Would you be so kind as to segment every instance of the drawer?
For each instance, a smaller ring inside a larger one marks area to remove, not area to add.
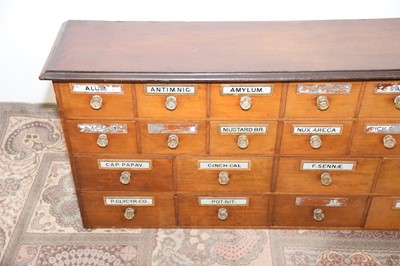
[[[389,159],[385,158],[383,162],[375,189],[375,193],[382,194],[400,194],[400,159]]]
[[[202,118],[206,118],[206,99],[207,95],[206,88],[206,84],[135,84],[137,101],[138,116],[141,118],[168,118],[177,119],[181,118],[185,119]]]
[[[131,192],[84,192],[79,194],[80,198],[81,214],[85,228],[119,228],[142,227],[148,228],[159,227],[166,227],[175,226],[175,220],[174,197],[173,193],[160,193],[138,192],[139,194]]]
[[[161,121],[140,121],[141,143],[141,148],[143,153],[150,154],[206,154],[206,122],[202,121],[167,121],[169,122]]]
[[[282,84],[278,83],[270,83],[266,84],[211,84],[211,117],[214,119],[234,118],[239,119],[265,119],[278,118],[279,116],[280,102],[281,98]]]
[[[361,154],[364,155],[371,155],[400,156],[400,120],[392,121],[386,121],[359,121],[356,125],[351,148],[351,153],[355,155]]]
[[[231,155],[229,154],[246,155],[252,154],[259,155],[270,155],[274,154],[277,128],[277,122],[265,121],[255,121],[251,123],[242,121],[234,121],[234,124],[225,121],[214,121],[210,123],[210,153],[218,155]]]
[[[129,121],[83,120],[67,120],[66,123],[69,140],[72,152],[76,153],[137,153],[136,127],[135,122]]]
[[[400,115],[400,81],[381,81],[377,82],[367,82],[360,110],[359,117],[364,118],[398,118]]]
[[[195,226],[214,227],[232,227],[237,226],[241,227],[260,226],[267,226],[268,196],[264,195],[240,196],[224,196],[184,195],[182,194],[178,196],[178,222],[180,226],[187,226],[191,227]]]
[[[334,118],[349,119],[354,117],[360,91],[361,83],[359,82],[342,82],[338,83],[332,82],[327,83],[289,83],[286,103],[285,118],[322,119],[330,119]]]
[[[304,226],[327,227],[361,227],[367,200],[367,196],[317,196],[295,195],[278,195],[273,197],[273,202],[272,225],[277,226]]]
[[[300,121],[290,121],[288,122],[284,122],[280,152],[281,154],[294,155],[316,155],[327,154],[338,155],[346,153],[352,127],[352,122],[348,121],[331,121],[327,122],[315,121],[310,122]]]
[[[400,230],[400,224],[399,222],[400,218],[400,197],[373,197],[369,212],[366,220],[365,227],[367,229],[372,229],[395,230]]]
[[[340,158],[326,158],[315,157],[311,158],[279,158],[279,171],[276,184],[276,191],[290,193],[308,193],[329,194],[363,194],[370,193],[375,175],[380,163],[380,159]]]
[[[134,116],[132,92],[131,84],[123,83],[55,83],[55,89],[58,85],[60,97],[63,115],[67,118],[99,118],[106,119],[110,118],[117,119],[132,119]]]
[[[86,191],[110,191],[172,191],[174,183],[172,169],[172,158],[128,156],[103,155],[99,156],[75,155],[74,161],[81,190]]]
[[[176,161],[177,173],[177,191],[188,191],[205,192],[209,191],[220,192],[236,192],[261,193],[269,191],[273,160],[271,157],[208,157],[177,157]]]

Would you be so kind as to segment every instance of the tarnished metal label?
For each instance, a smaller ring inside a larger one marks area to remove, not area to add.
[[[364,128],[364,132],[368,134],[400,134],[400,124],[390,124],[388,125],[365,125]]]
[[[201,170],[218,170],[222,169],[237,170],[250,170],[251,168],[251,161],[249,160],[237,160],[233,161],[221,160],[198,160],[198,169]]]
[[[400,200],[394,200],[393,203],[393,209],[400,209]]]
[[[346,207],[348,202],[348,198],[339,198],[319,197],[296,197],[295,201],[295,205],[298,206],[310,206],[317,207],[315,206],[334,207]]]
[[[221,88],[220,93],[222,95],[250,95],[265,96],[269,96],[273,94],[273,85],[271,84],[242,84],[234,85],[222,84],[220,88]]]
[[[293,125],[292,128],[292,134],[299,135],[341,135],[342,133],[343,125],[331,125],[327,126],[315,125]]]
[[[128,133],[128,128],[127,124],[113,124],[109,125],[99,124],[77,124],[78,129],[83,133]]]
[[[199,206],[248,206],[249,202],[249,198],[245,197],[200,197],[199,196],[198,201]]]
[[[113,170],[151,170],[152,168],[152,161],[150,160],[114,160],[102,159],[98,159],[98,168],[100,169]]]
[[[218,125],[219,129],[219,133],[222,135],[229,134],[235,134],[233,135],[240,134],[250,134],[248,135],[257,134],[267,134],[268,132],[268,125]]]
[[[105,206],[154,206],[155,204],[154,197],[122,197],[104,196],[104,202]]]
[[[378,84],[375,88],[374,93],[377,94],[400,94],[400,83],[395,84],[391,83],[387,84],[387,83],[385,84],[381,83],[383,84]]]
[[[153,134],[197,134],[198,130],[198,125],[195,124],[193,125],[173,124],[148,124],[148,133]]]
[[[75,93],[96,94],[122,94],[124,93],[123,89],[123,85],[119,84],[72,84],[72,92]]]
[[[153,85],[149,84],[151,85],[145,85],[145,94],[150,95],[169,95],[173,94],[182,95],[196,95],[196,91],[197,87],[196,85],[156,85],[158,84]]]
[[[357,163],[356,161],[348,161],[344,162],[332,161],[302,161],[301,164],[301,170],[319,170],[340,171],[354,171]]]
[[[342,84],[324,83],[326,84],[298,84],[297,93],[300,94],[350,94],[351,90],[351,84],[348,83]]]

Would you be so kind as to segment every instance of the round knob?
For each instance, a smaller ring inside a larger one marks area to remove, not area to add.
[[[329,107],[329,101],[327,97],[325,96],[318,96],[317,101],[317,106],[318,110],[323,111],[327,110]]]
[[[179,145],[179,140],[178,136],[174,135],[170,135],[168,138],[167,144],[170,149],[176,149]]]
[[[130,183],[131,179],[131,175],[130,173],[125,171],[126,172],[122,172],[120,176],[120,183],[124,185],[128,185]]]
[[[94,110],[98,110],[102,108],[102,97],[98,95],[94,95],[90,101],[90,105]]]
[[[322,141],[319,135],[314,135],[310,137],[310,144],[313,149],[318,149],[322,147]]]
[[[249,144],[249,140],[248,140],[247,136],[244,135],[240,135],[238,138],[237,143],[238,147],[242,149],[246,149],[247,148]]]
[[[106,134],[100,134],[98,137],[97,141],[97,145],[102,148],[104,148],[108,146],[108,138]]]
[[[400,109],[400,95],[399,95],[397,96],[396,96],[394,100],[395,106],[397,109]]]
[[[321,184],[325,186],[330,186],[332,183],[332,178],[330,174],[328,173],[324,173],[322,174],[321,175]]]
[[[228,219],[228,212],[226,208],[219,208],[218,211],[218,219],[222,221],[224,221]]]
[[[177,101],[176,97],[172,96],[168,96],[166,99],[165,104],[166,109],[172,111],[176,109],[177,105]]]
[[[396,142],[395,138],[391,135],[385,135],[383,139],[383,143],[385,148],[390,149],[394,148],[396,146]]]
[[[242,96],[240,99],[240,105],[241,109],[246,111],[249,110],[252,106],[252,101],[250,97],[248,96]]]
[[[125,219],[130,220],[132,220],[133,219],[135,215],[135,211],[134,209],[129,207],[130,208],[126,208],[124,214]]]
[[[230,180],[229,175],[227,172],[220,172],[218,178],[218,183],[221,185],[226,185],[228,184]]]
[[[314,220],[320,222],[318,221],[323,221],[324,219],[324,214],[322,210],[323,209],[316,208],[318,209],[314,209],[313,214],[313,218]]]

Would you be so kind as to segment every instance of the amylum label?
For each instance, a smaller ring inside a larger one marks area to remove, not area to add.
[[[397,84],[378,84],[376,88],[375,89],[374,93],[377,94],[400,94],[400,85],[399,83]]]
[[[350,94],[351,90],[351,84],[339,84],[327,83],[325,84],[298,84],[297,94]]]
[[[172,94],[185,95],[195,95],[196,93],[196,85],[145,85],[145,93],[151,95],[168,95]]]
[[[216,206],[214,205],[221,206],[248,206],[250,200],[246,197],[231,197],[227,198],[223,197],[200,197],[199,196],[198,201],[199,206]]]
[[[324,161],[302,161],[301,164],[301,170],[319,170],[340,171],[354,171],[356,165],[355,161],[344,162]]]
[[[294,134],[307,135],[335,135],[341,135],[342,133],[343,126],[341,125],[331,125],[327,126],[311,125],[293,125],[292,128],[292,133]]]
[[[224,134],[267,134],[268,132],[268,125],[219,125],[219,133],[223,135]]]
[[[118,170],[151,170],[152,168],[152,161],[150,160],[107,160],[99,159],[98,162],[99,169]]]
[[[348,198],[338,198],[318,197],[296,197],[295,201],[295,205],[298,206],[302,206],[317,207],[321,206],[328,207],[343,207],[347,206],[348,200]]]
[[[395,200],[393,203],[393,209],[400,209],[400,200]]]
[[[105,196],[104,198],[104,202],[105,206],[153,206],[155,205],[154,198],[152,197],[111,197]]]
[[[273,89],[273,85],[269,84],[253,84],[231,85],[227,85],[223,84],[225,85],[221,85],[221,92],[220,90],[221,95],[258,95],[262,96],[263,95],[265,96],[272,95]]]
[[[376,134],[389,134],[387,133],[394,134],[400,134],[400,124],[392,124],[388,125],[365,125],[364,130],[365,133]]]
[[[229,161],[221,160],[199,160],[198,163],[198,169],[201,170],[217,170],[221,169],[238,170],[250,170],[251,166],[251,161],[249,160]]]
[[[83,133],[128,133],[128,128],[127,124],[113,124],[109,125],[99,124],[77,124],[78,129]]]
[[[100,94],[123,94],[123,85],[119,84],[72,84],[72,92],[75,93]]]
[[[197,134],[197,131],[198,125],[192,125],[172,124],[148,124],[148,133],[153,134]]]

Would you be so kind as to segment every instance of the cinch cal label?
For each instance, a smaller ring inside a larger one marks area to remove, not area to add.
[[[231,85],[223,84],[222,86],[221,84],[221,89],[220,94],[223,95],[251,95],[268,96],[272,95],[273,91],[273,85],[271,84],[251,84],[235,85]]]
[[[152,161],[150,160],[111,160],[99,159],[98,162],[99,169],[114,170],[151,170],[152,168]]]
[[[198,163],[198,169],[201,170],[217,170],[221,169],[238,170],[250,170],[251,165],[251,161],[249,160],[230,161],[220,160],[199,160]]]
[[[221,206],[248,206],[250,200],[246,197],[232,197],[228,198],[218,197],[199,197],[198,200],[199,206],[216,206],[214,205]]]
[[[117,197],[105,196],[104,198],[104,202],[105,206],[153,206],[155,205],[154,198],[152,197]]]

